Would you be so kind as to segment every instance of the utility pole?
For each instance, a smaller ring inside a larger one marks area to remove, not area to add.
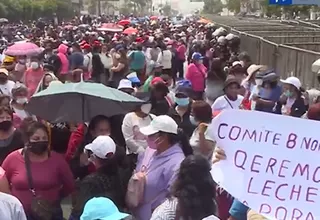
[[[97,3],[98,7],[98,16],[102,15],[101,14],[101,0],[97,0],[98,5]]]

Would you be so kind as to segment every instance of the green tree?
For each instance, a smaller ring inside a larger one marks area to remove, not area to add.
[[[227,0],[227,8],[228,10],[233,12],[237,14],[238,13],[240,12],[241,4],[241,0]],[[242,3],[246,3],[248,1],[242,1]]]
[[[206,13],[211,13],[216,14],[220,12],[222,12],[222,10],[224,6],[220,0],[204,0],[204,5],[203,12]]]
[[[162,5],[161,9],[163,13],[163,15],[168,16],[170,16],[172,14],[172,10],[171,6],[168,2],[163,6]]]

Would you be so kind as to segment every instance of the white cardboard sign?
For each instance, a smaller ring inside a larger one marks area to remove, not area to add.
[[[236,198],[245,203],[251,208],[270,219],[287,220],[311,220],[320,219],[320,122],[286,116],[254,111],[234,110],[225,110],[217,117],[213,121],[209,128],[209,130],[217,142],[217,145],[225,150],[227,159],[214,164],[211,172],[214,180]]]

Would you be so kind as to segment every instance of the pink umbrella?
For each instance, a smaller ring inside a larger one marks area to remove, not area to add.
[[[131,27],[128,28],[123,31],[123,34],[131,35],[134,34],[135,34],[139,31],[135,28]]]
[[[36,55],[40,54],[43,50],[35,44],[30,42],[25,42],[17,42],[13,45],[8,47],[7,49],[4,53],[6,54],[4,55],[15,56],[25,56],[23,55],[29,56]]]
[[[114,32],[122,32],[123,30],[123,26],[112,23],[105,23],[101,25],[102,26],[96,29],[99,31]]]
[[[66,25],[65,24],[64,29],[73,29],[73,25]]]

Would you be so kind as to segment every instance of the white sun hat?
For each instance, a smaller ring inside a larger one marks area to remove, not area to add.
[[[176,134],[178,133],[178,126],[176,122],[170,117],[166,115],[161,115],[156,117],[151,121],[150,125],[142,128],[140,130],[141,133],[147,136],[155,134],[159,132],[163,132],[167,133]]]
[[[300,80],[296,77],[292,76],[290,77],[289,77],[285,80],[281,80],[282,83],[292,85],[298,89],[299,91],[301,87],[301,83]]]
[[[90,150],[96,156],[101,159],[106,159],[110,156],[115,154],[116,150],[116,145],[112,138],[108,136],[97,136],[99,137],[95,138],[93,142],[85,146],[85,150]]]

